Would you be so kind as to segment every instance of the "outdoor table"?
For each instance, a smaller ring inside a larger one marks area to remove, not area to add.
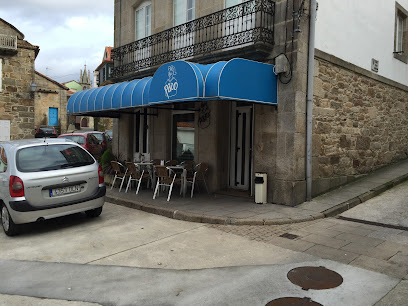
[[[178,165],[174,166],[168,166],[166,167],[172,170],[177,174],[179,174],[180,172],[181,178],[181,187],[182,189],[183,197],[185,197],[186,191],[186,187],[187,171],[183,165]]]

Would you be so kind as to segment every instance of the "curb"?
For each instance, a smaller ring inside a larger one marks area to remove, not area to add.
[[[234,225],[238,226],[243,225],[255,225],[259,226],[270,225],[278,225],[298,223],[324,218],[326,216],[321,213],[317,213],[303,217],[284,218],[272,219],[237,218],[223,217],[187,212],[160,207],[133,200],[129,200],[112,196],[106,195],[105,200],[111,203],[139,210],[173,219],[191,222],[211,224],[228,225]]]
[[[370,199],[375,197],[388,190],[408,180],[408,174],[405,174],[372,189],[371,190],[351,199],[341,203],[326,210],[322,211],[325,217],[332,217],[339,214],[360,204]]]
[[[332,217],[337,215],[362,203],[392,188],[399,184],[408,180],[408,174],[405,174],[381,185],[374,188],[369,191],[351,199],[334,206],[319,213],[315,213],[307,216],[287,218],[267,219],[243,218],[235,218],[215,216],[188,212],[161,207],[156,206],[133,200],[129,200],[112,196],[106,195],[105,200],[111,203],[139,210],[173,219],[191,222],[211,224],[228,225],[234,225],[238,226],[243,225],[254,225],[258,226],[271,225],[279,225],[305,222],[323,218]]]

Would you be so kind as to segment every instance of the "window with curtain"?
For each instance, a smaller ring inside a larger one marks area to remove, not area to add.
[[[237,5],[243,2],[242,0],[225,0],[225,8],[227,8],[231,7],[235,5]]]
[[[404,18],[400,15],[397,16],[396,27],[396,50],[394,51],[403,51],[403,38],[404,22]]]
[[[173,0],[173,4],[174,26],[176,26],[192,20],[195,18],[195,0]]]
[[[408,10],[400,5],[401,4],[396,3],[395,20],[394,46],[394,58],[399,60],[408,65]]]
[[[135,10],[135,39],[138,40],[146,37],[151,35],[151,5],[150,1],[144,3]]]

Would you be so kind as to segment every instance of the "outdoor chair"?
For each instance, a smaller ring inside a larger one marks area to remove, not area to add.
[[[154,165],[160,165],[161,161],[160,159],[153,159],[152,161],[151,159],[151,163]]]
[[[166,161],[165,165],[168,166],[175,166],[179,164],[180,163],[176,160],[170,160]]]
[[[119,192],[121,191],[123,184],[125,180],[128,176],[127,171],[127,167],[125,170],[125,167],[120,163],[116,161],[111,161],[111,165],[115,173],[114,179],[112,183],[111,189],[113,188],[116,180],[117,179],[121,180],[120,189],[119,187]]]
[[[160,166],[155,166],[156,176],[157,181],[155,191],[153,197],[154,200],[158,194],[159,196],[159,187],[161,186],[166,187],[170,187],[167,199],[168,202],[170,199],[174,183],[181,183],[181,178],[177,178],[176,176],[177,174],[171,169],[167,167],[158,165]],[[180,195],[182,191],[181,189],[183,188],[180,188]]]
[[[145,170],[140,171],[140,169],[132,162],[126,162],[126,165],[129,177],[125,192],[126,194],[130,186],[131,189],[131,181],[137,181],[138,183],[136,191],[136,194],[138,194],[142,180],[144,179],[148,179],[147,183],[147,187],[149,187],[149,179],[151,182],[151,177],[149,173],[145,173]]]
[[[193,196],[194,190],[196,182],[197,181],[203,181],[208,194],[209,194],[209,191],[206,183],[205,176],[207,172],[209,167],[208,163],[203,162],[203,163],[198,164],[196,165],[194,174],[191,176],[187,175],[185,182],[185,184],[190,184],[192,185],[191,194],[191,199]]]
[[[192,177],[194,173],[194,169],[195,165],[194,161],[188,160],[190,161],[185,161],[179,164],[181,165],[186,169],[187,175],[187,176],[191,176]]]

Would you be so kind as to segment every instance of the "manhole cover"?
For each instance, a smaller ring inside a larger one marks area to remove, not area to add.
[[[301,267],[295,268],[289,271],[287,275],[288,278],[292,283],[301,287],[305,290],[312,289],[320,290],[321,289],[327,289],[334,288],[342,284],[343,280],[342,276],[334,271],[328,269],[324,267],[317,267],[307,266],[305,267]]]
[[[298,235],[287,233],[285,233],[279,236],[281,237],[293,240],[299,237]]]
[[[282,297],[284,298],[279,298],[271,301],[266,304],[266,306],[300,306],[304,305],[313,306],[322,306],[322,304],[313,301],[309,298],[305,297],[304,298],[292,297]]]

